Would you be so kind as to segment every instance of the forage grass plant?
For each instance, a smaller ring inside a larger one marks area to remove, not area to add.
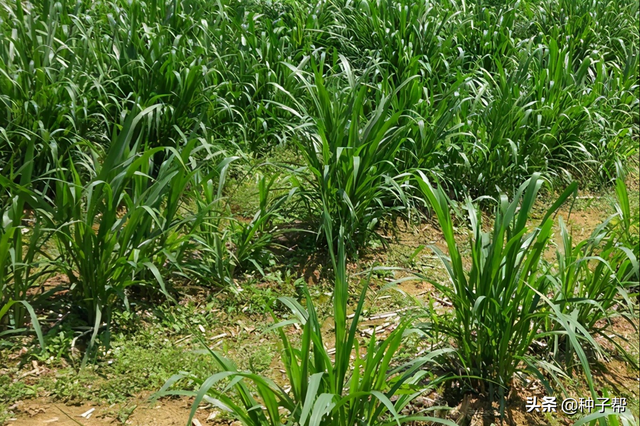
[[[629,195],[622,171],[620,166],[618,176],[615,183],[615,188],[617,199],[616,205],[617,217],[617,221],[615,233],[616,233],[616,242],[618,246],[625,247],[631,251],[629,258],[635,258],[635,270],[630,270],[636,274],[627,275],[629,279],[638,282],[640,278],[637,261],[640,256],[640,237],[639,233],[640,223],[640,212],[637,205],[633,210],[629,199]]]
[[[296,143],[304,159],[307,174],[296,180],[301,188],[301,193],[318,212],[327,211],[330,219],[321,221],[321,228],[325,235],[337,235],[341,228],[351,256],[374,235],[373,230],[388,212],[408,203],[403,188],[403,175],[395,161],[403,142],[397,123],[403,111],[394,110],[390,102],[391,94],[382,94],[367,84],[367,74],[358,76],[344,56],[339,60],[342,71],[340,80],[326,81],[322,74],[324,66],[324,56],[315,67],[312,77],[305,76],[298,68],[292,68],[312,100],[312,107],[308,109],[299,104],[300,112],[295,113],[308,122],[298,128],[301,134]],[[331,83],[340,85],[346,79],[347,87],[330,87]],[[371,97],[377,98],[375,104],[371,101]]]
[[[34,166],[34,143],[29,143],[20,166],[17,170],[8,170],[6,175],[0,175],[0,253],[0,336],[12,332],[22,331],[28,314],[41,345],[44,349],[44,341],[36,314],[30,303],[28,291],[51,272],[49,259],[43,248],[52,233],[49,217],[50,209],[39,192],[33,189],[31,180]],[[26,211],[31,211],[35,226],[27,227],[24,222],[27,218]]]
[[[60,167],[55,192],[56,219],[60,224],[56,234],[56,240],[61,257],[60,266],[69,279],[74,300],[86,319],[94,326],[90,346],[94,343],[103,320],[109,325],[112,310],[118,301],[128,306],[126,287],[145,281],[141,277],[147,273],[164,294],[169,296],[164,281],[156,264],[162,247],[157,245],[179,220],[176,216],[179,204],[189,182],[190,171],[185,164],[190,152],[188,145],[179,153],[174,151],[158,168],[158,174],[155,179],[148,175],[153,166],[153,156],[163,148],[146,149],[136,129],[139,123],[151,110],[147,109],[136,115],[129,117],[118,136],[113,140],[103,164],[90,164],[97,173],[87,184],[83,184],[78,168],[72,161]],[[132,141],[137,132],[138,138]]]
[[[470,245],[471,266],[465,269],[462,248],[456,240],[452,219],[449,210],[449,201],[442,188],[434,188],[423,174],[419,172],[418,183],[430,207],[435,211],[448,249],[448,253],[432,247],[446,268],[450,283],[432,282],[436,289],[449,299],[453,306],[452,321],[442,321],[434,311],[424,327],[429,332],[434,332],[452,339],[456,346],[459,362],[452,368],[466,372],[473,388],[491,399],[499,399],[503,411],[506,396],[517,373],[528,373],[544,379],[543,373],[548,367],[548,363],[540,362],[528,352],[534,340],[546,338],[545,325],[548,320],[558,324],[559,332],[576,346],[584,340],[598,350],[598,345],[587,331],[573,318],[563,313],[546,295],[553,289],[550,281],[540,269],[541,257],[552,235],[553,217],[559,207],[576,191],[576,183],[570,185],[547,211],[539,224],[530,229],[527,222],[542,183],[540,176],[535,175],[521,185],[510,202],[504,194],[497,202],[493,229],[488,232],[484,230],[479,212],[469,200],[466,205],[471,226]],[[593,392],[593,383],[585,353],[577,346],[577,352]]]
[[[228,244],[228,231],[223,230],[223,224],[227,225],[223,199],[223,191],[229,166],[238,157],[227,157],[221,161],[213,171],[205,175],[200,170],[196,173],[194,181],[200,189],[200,195],[195,199],[197,210],[191,234],[194,244],[191,250],[185,246],[181,246],[178,262],[189,275],[197,277],[200,282],[234,291],[237,290],[233,280],[233,268]],[[190,261],[188,257],[194,252],[198,253],[194,261]],[[214,175],[217,176],[217,186],[214,181]]]
[[[289,384],[286,388],[263,376],[238,370],[234,363],[215,351],[208,351],[222,370],[206,379],[180,374],[171,377],[155,396],[186,395],[195,397],[188,423],[192,420],[200,403],[206,401],[228,412],[246,426],[275,425],[294,423],[304,426],[319,425],[390,425],[418,421],[455,425],[451,421],[440,419],[425,413],[414,415],[400,415],[400,411],[425,390],[420,380],[427,374],[421,368],[449,350],[442,349],[400,365],[395,365],[393,360],[401,346],[408,323],[403,321],[386,339],[378,340],[374,334],[366,345],[360,345],[357,334],[369,283],[365,279],[350,325],[347,318],[348,284],[344,238],[341,232],[337,239],[337,254],[329,244],[335,275],[333,314],[335,327],[333,337],[325,336],[312,299],[306,290],[306,308],[292,298],[284,297],[277,299],[292,310],[294,318],[280,322],[274,315],[275,326],[270,327],[278,331],[282,347],[282,358]],[[187,376],[201,387],[195,392],[169,389]],[[301,342],[296,346],[284,329],[298,322],[302,329]],[[327,339],[335,341],[335,354],[331,354],[325,343]],[[327,224],[328,241],[334,240],[330,233],[332,228]],[[325,220],[330,221],[327,210]]]
[[[596,228],[589,238],[575,244],[572,236],[560,216],[559,220],[561,244],[556,253],[558,272],[549,278],[554,286],[554,302],[560,310],[570,316],[592,334],[596,334],[609,341],[623,354],[627,354],[615,337],[621,338],[609,329],[612,318],[621,317],[626,319],[632,327],[637,328],[634,322],[634,305],[629,296],[627,288],[633,276],[637,276],[638,263],[629,248],[616,246],[614,239],[607,227],[610,223],[611,218]],[[554,354],[559,358],[561,348],[568,368],[573,360],[573,343],[563,334],[553,336]],[[628,355],[628,359],[637,367],[637,361]],[[554,323],[552,327],[557,328],[558,324]]]
[[[623,317],[635,330],[637,316],[635,307],[628,290],[638,285],[637,236],[635,243],[631,234],[631,214],[626,186],[622,177],[616,178],[616,192],[618,196],[617,212],[597,227],[587,239],[577,242],[560,216],[559,219],[561,243],[556,251],[557,270],[550,273],[549,278],[554,286],[554,302],[562,312],[572,316],[578,323],[591,333],[607,340],[637,368],[638,362],[620,345],[619,340],[625,338],[611,329],[612,319],[616,317]],[[568,367],[572,359],[573,352],[572,342],[563,334],[553,336],[554,354],[558,357],[563,353]],[[557,328],[557,324],[551,324],[552,328]]]
[[[273,224],[273,220],[278,217],[283,205],[292,196],[272,196],[273,186],[277,180],[277,174],[269,178],[262,176],[258,183],[259,209],[248,223],[232,215],[223,193],[229,167],[239,157],[225,157],[210,174],[197,169],[192,184],[198,189],[195,201],[197,211],[190,215],[187,236],[189,242],[181,245],[174,256],[183,276],[194,278],[202,284],[236,292],[240,289],[235,279],[239,271],[256,270],[264,274],[263,267],[273,260],[271,247],[275,246],[273,239],[279,232]]]

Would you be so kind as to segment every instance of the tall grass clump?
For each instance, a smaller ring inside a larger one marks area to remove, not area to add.
[[[8,170],[6,176],[0,174],[0,335],[24,331],[28,313],[41,345],[45,346],[37,316],[30,302],[29,289],[52,273],[51,262],[43,248],[52,235],[49,206],[45,203],[41,194],[33,189],[31,180],[34,164],[34,144],[28,144],[21,167],[16,170]],[[28,220],[35,224],[29,227],[24,223]]]
[[[624,319],[637,330],[635,308],[628,290],[638,285],[638,268],[637,245],[628,240],[628,232],[630,210],[624,180],[619,176],[616,183],[618,198],[618,212],[599,225],[586,240],[575,242],[571,232],[559,216],[561,242],[556,252],[557,271],[551,275],[550,279],[554,286],[554,302],[562,312],[572,316],[579,324],[591,333],[607,340],[637,368],[638,362],[622,346],[618,340],[628,340],[611,329],[612,320],[617,317]],[[553,335],[553,353],[558,357],[563,354],[568,367],[571,363],[574,352],[571,341],[567,339],[565,334]],[[552,328],[557,328],[557,324],[551,324]]]
[[[625,355],[626,352],[614,337],[621,337],[610,331],[611,320],[616,317],[625,318],[633,328],[637,328],[634,322],[634,307],[627,290],[637,276],[638,267],[637,260],[628,248],[617,246],[606,228],[610,221],[599,225],[588,239],[576,243],[563,221],[559,217],[561,244],[556,253],[558,272],[550,279],[554,284],[554,302],[562,312],[572,316],[577,322],[592,334],[596,334],[609,341]],[[554,352],[558,357],[562,352],[568,366],[573,361],[572,343],[565,334],[554,336]],[[627,357],[635,364],[632,357]],[[557,328],[557,324],[552,325]]]
[[[273,241],[280,232],[274,224],[274,220],[279,218],[284,203],[288,201],[290,195],[274,196],[273,186],[277,181],[277,174],[270,178],[263,176],[258,181],[259,208],[251,220],[244,221],[233,216],[223,192],[229,167],[238,157],[227,157],[222,160],[212,172],[206,174],[199,170],[194,174],[193,184],[197,189],[194,202],[197,210],[189,215],[187,238],[189,242],[179,245],[179,250],[174,256],[180,270],[180,274],[188,278],[194,278],[201,284],[235,292],[241,290],[236,280],[238,273],[242,271],[256,270],[264,274],[264,268],[274,261],[274,255],[271,248],[278,245]]]
[[[448,248],[448,255],[433,247],[446,269],[450,283],[433,282],[434,286],[451,301],[453,308],[450,321],[444,321],[433,311],[425,327],[428,331],[453,339],[459,356],[453,369],[464,371],[474,389],[479,390],[490,398],[500,400],[502,409],[508,391],[512,386],[516,373],[530,373],[542,378],[549,365],[529,353],[529,349],[536,340],[546,338],[545,325],[548,320],[558,324],[558,333],[566,337],[575,347],[585,341],[598,350],[597,345],[587,330],[553,304],[547,296],[554,288],[541,267],[541,258],[552,236],[553,216],[576,189],[576,183],[569,186],[545,213],[539,224],[531,227],[529,219],[538,192],[543,182],[537,174],[521,185],[511,201],[503,194],[497,202],[492,230],[485,232],[479,211],[469,200],[466,204],[470,226],[470,266],[463,262],[462,246],[456,239],[447,197],[441,188],[434,188],[424,175],[420,173],[418,183],[430,206],[435,212]],[[593,391],[593,383],[585,353],[578,346],[577,351],[590,386]]]
[[[295,113],[305,121],[298,129],[299,137],[295,143],[305,161],[305,173],[299,179],[302,194],[315,212],[320,213],[326,211],[331,220],[321,221],[321,228],[325,235],[338,235],[338,230],[343,229],[345,243],[352,256],[374,235],[375,226],[393,209],[407,203],[403,188],[404,184],[402,170],[395,161],[403,142],[400,129],[397,125],[402,112],[394,109],[390,101],[392,94],[381,93],[367,83],[367,73],[359,77],[344,56],[339,59],[341,74],[331,79],[323,77],[321,72],[325,65],[323,56],[311,76],[306,76],[297,68],[295,74],[307,90],[307,94],[312,100],[310,109],[299,104],[300,112]],[[336,241],[329,241],[333,246]],[[346,87],[341,86],[346,81]]]
[[[208,350],[222,371],[205,379],[179,374],[170,378],[156,396],[187,395],[195,397],[188,423],[195,415],[201,401],[212,402],[247,426],[285,424],[292,422],[302,425],[396,424],[417,421],[425,421],[451,425],[455,423],[422,413],[409,416],[398,413],[426,389],[420,382],[427,373],[420,368],[448,350],[443,349],[400,365],[394,364],[394,357],[399,351],[408,323],[403,322],[383,340],[377,340],[374,334],[366,345],[361,346],[357,335],[370,279],[363,280],[359,299],[350,325],[347,318],[348,285],[344,236],[340,233],[337,239],[337,252],[328,244],[335,275],[333,314],[335,327],[332,336],[324,335],[313,301],[306,290],[306,307],[291,298],[281,297],[278,301],[291,309],[294,318],[280,322],[274,315],[275,326],[269,327],[278,331],[282,347],[282,358],[289,386],[285,388],[262,376],[249,372],[239,371],[234,363],[213,350]],[[201,387],[195,392],[169,389],[186,376]],[[294,344],[285,329],[295,323],[302,325],[302,334],[300,344]],[[335,341],[335,354],[331,353],[325,344],[328,340]],[[331,227],[327,226],[327,241],[335,241],[331,235]],[[253,388],[260,398],[254,398]]]
[[[190,151],[188,145],[179,153],[173,150],[158,167],[157,177],[153,178],[149,174],[154,166],[153,159],[155,154],[164,148],[147,148],[139,135],[134,139],[137,125],[151,110],[147,109],[135,116],[131,115],[109,148],[106,159],[100,164],[87,159],[85,163],[68,162],[60,165],[55,183],[55,220],[59,223],[55,238],[61,259],[58,265],[68,278],[73,299],[83,318],[94,325],[92,345],[104,320],[109,325],[112,309],[120,302],[128,307],[127,288],[132,285],[142,283],[144,275],[168,296],[166,287],[157,265],[167,234],[180,220],[177,215],[182,198],[190,182],[191,171],[186,164]],[[96,172],[85,185],[81,177],[81,164]]]

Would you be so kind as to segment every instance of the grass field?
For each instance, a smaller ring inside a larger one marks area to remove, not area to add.
[[[640,11],[636,0],[421,1],[195,0],[0,0],[0,424],[266,425],[332,426],[412,424],[419,425],[637,425],[639,405],[639,253]],[[562,413],[562,400],[592,399],[596,405]],[[555,397],[555,413],[534,405]]]

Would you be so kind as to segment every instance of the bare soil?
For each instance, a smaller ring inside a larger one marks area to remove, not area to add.
[[[52,402],[45,398],[41,398],[19,402],[16,410],[20,413],[15,420],[10,420],[7,424],[18,426],[38,426],[42,425],[63,426],[95,426],[119,424],[124,420],[124,424],[135,426],[186,426],[192,402],[186,398],[165,398],[161,401],[151,402],[146,395],[142,395],[136,399],[128,403],[126,408],[133,409],[126,421],[124,417],[118,418],[118,407],[100,406],[93,404],[86,404],[73,406]],[[209,414],[201,410],[195,417],[202,424],[213,424],[206,420]],[[89,416],[85,414],[93,410]]]

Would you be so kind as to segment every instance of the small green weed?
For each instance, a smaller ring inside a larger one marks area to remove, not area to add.
[[[4,374],[0,376],[0,400],[7,404],[27,398],[37,396],[38,392],[38,387],[28,385],[22,381],[11,377],[8,375]]]

